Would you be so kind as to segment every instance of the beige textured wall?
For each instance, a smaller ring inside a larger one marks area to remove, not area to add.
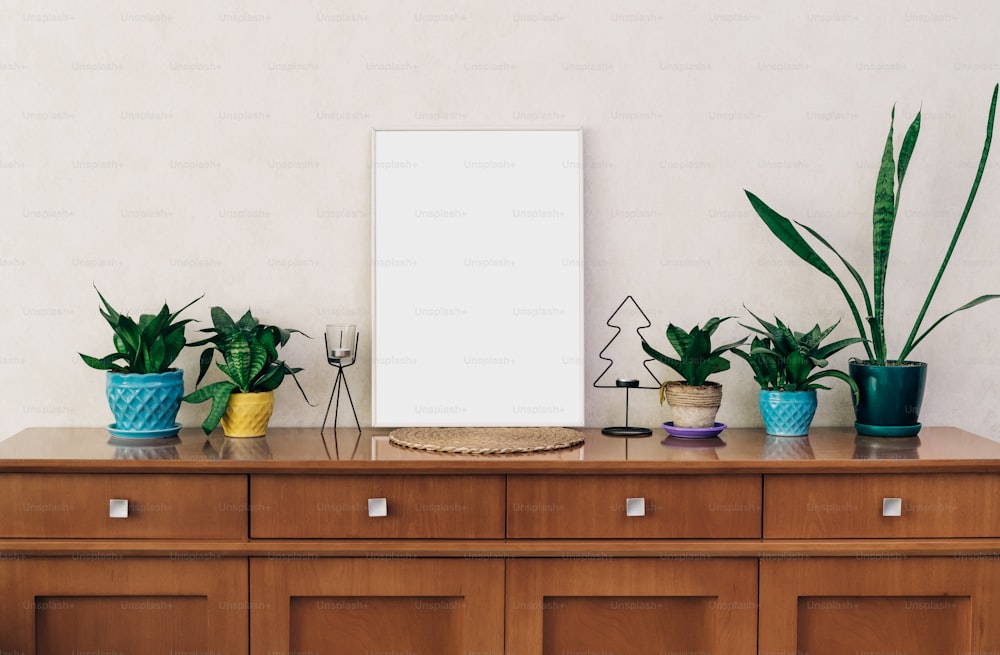
[[[891,106],[896,103],[900,132],[922,105],[923,131],[907,182],[889,283],[890,340],[897,350],[943,252],[973,176],[992,86],[1000,78],[999,5],[992,2],[817,2],[749,0],[712,2],[257,2],[6,2],[0,9],[0,298],[0,387],[5,392],[0,437],[31,425],[99,425],[109,422],[101,374],[84,367],[75,352],[102,354],[110,337],[97,313],[95,282],[120,309],[137,312],[207,294],[189,315],[205,320],[213,303],[238,311],[250,305],[263,319],[321,336],[325,322],[356,322],[370,334],[370,131],[372,127],[584,127],[585,143],[588,380],[602,370],[596,354],[611,336],[604,319],[631,292],[654,321],[656,337],[670,320],[687,326],[716,314],[743,314],[742,305],[805,326],[850,319],[833,284],[787,254],[751,213],[741,189],[750,187],[783,212],[819,228],[866,272],[873,185]],[[915,353],[932,366],[922,419],[1000,437],[999,303],[953,319]],[[998,152],[933,311],[939,314],[981,293],[1000,291]],[[720,419],[734,425],[760,425],[750,373],[739,363],[719,378],[727,393]],[[325,402],[333,378],[318,340],[295,339],[287,360],[307,368],[301,379],[313,400]],[[316,425],[324,407],[308,408],[289,383],[280,389],[276,425]],[[623,400],[616,391],[587,389],[589,425],[620,423]],[[818,424],[849,424],[852,419],[844,388],[822,394]],[[361,361],[350,373],[363,422],[370,416],[370,354],[363,339]],[[633,423],[657,424],[667,418],[651,391],[633,395]],[[185,407],[180,420],[195,426],[206,409]],[[194,352],[181,359],[193,385]],[[722,337],[743,332],[731,321]]]

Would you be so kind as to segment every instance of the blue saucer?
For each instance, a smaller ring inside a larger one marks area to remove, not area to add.
[[[115,437],[119,438],[138,439],[148,439],[172,437],[177,436],[182,426],[180,423],[175,423],[173,427],[164,429],[154,430],[130,430],[118,429],[114,423],[107,426],[108,431]]]

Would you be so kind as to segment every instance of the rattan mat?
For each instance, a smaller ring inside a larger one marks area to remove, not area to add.
[[[568,448],[584,443],[583,433],[567,428],[402,428],[389,433],[389,442],[395,445],[414,449],[437,452],[485,455],[542,452]]]

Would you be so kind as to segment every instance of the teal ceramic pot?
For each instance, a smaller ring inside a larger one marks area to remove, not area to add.
[[[911,437],[916,435],[920,427],[918,420],[925,385],[927,365],[922,362],[905,362],[899,365],[878,366],[852,359],[849,363],[849,374],[859,387],[860,397],[858,404],[855,408],[856,422],[855,426],[859,434],[866,436],[884,436]]]
[[[817,396],[815,390],[801,391],[770,391],[760,390],[759,395],[759,407],[767,434],[778,436],[802,436],[807,435],[817,408]]]
[[[161,433],[174,430],[184,391],[182,370],[176,369],[165,373],[151,374],[128,374],[108,372],[106,389],[109,405],[115,420],[114,429],[123,432],[150,433],[165,437]]]

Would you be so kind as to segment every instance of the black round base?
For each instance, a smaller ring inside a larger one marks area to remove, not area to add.
[[[652,435],[652,431],[648,428],[624,426],[618,426],[614,427],[607,427],[602,429],[602,434],[609,436],[628,438],[644,437],[648,437]]]

